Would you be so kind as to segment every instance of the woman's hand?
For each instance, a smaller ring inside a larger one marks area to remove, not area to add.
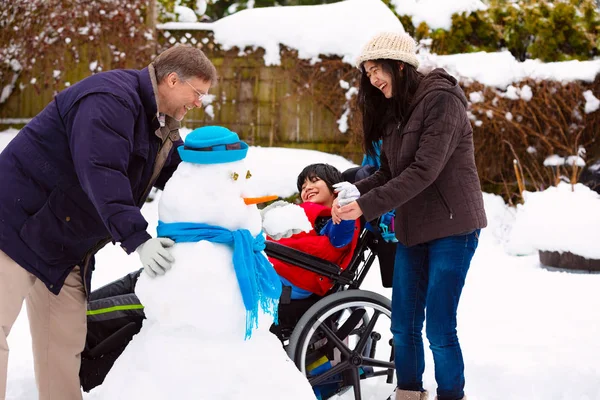
[[[334,224],[341,222],[341,220],[355,220],[360,217],[363,213],[360,207],[356,201],[350,203],[344,206],[339,206],[334,200],[334,204],[332,208],[332,217]]]

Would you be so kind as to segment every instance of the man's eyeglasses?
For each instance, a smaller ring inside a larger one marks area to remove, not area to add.
[[[195,91],[198,96],[198,100],[201,101],[202,101],[202,99],[206,94],[199,91],[192,85],[187,81],[183,81],[187,84]]]

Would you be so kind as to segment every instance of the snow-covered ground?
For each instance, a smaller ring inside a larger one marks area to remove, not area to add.
[[[600,274],[576,273],[553,270],[540,265],[537,255],[511,256],[504,249],[510,238],[512,226],[520,217],[497,196],[484,194],[489,226],[484,230],[468,276],[459,311],[459,332],[466,365],[467,392],[471,400],[600,400]],[[343,170],[353,164],[338,156],[313,151],[254,147],[249,152],[247,165],[265,193],[287,196],[294,191],[297,173],[307,164],[315,162],[328,162]],[[23,310],[9,337],[11,352],[7,398],[13,400],[36,399],[36,393],[26,314]],[[137,255],[128,256],[117,246],[110,246],[99,252],[93,284],[96,288],[140,267]],[[376,265],[362,287],[390,297],[392,291],[381,287]],[[149,222],[149,233],[156,235],[158,201],[145,204],[143,212]],[[425,387],[435,392],[435,384],[431,354],[426,351]],[[0,131],[0,146],[4,147],[17,131]],[[600,199],[586,195],[590,212],[600,207]],[[385,400],[370,390],[365,397],[374,400]],[[264,374],[266,383],[278,372],[265,370]],[[265,398],[286,400],[273,393],[265,392]],[[199,375],[195,385],[211,385]],[[353,398],[349,392],[339,398],[346,400]],[[600,237],[590,228],[590,234]],[[189,368],[194,368],[193,362],[189,362]]]

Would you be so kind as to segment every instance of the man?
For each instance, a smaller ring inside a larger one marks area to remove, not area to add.
[[[0,155],[0,400],[5,398],[8,355],[7,336],[26,298],[33,345],[35,375],[41,400],[69,400],[82,398],[79,381],[80,354],[84,347],[86,334],[86,296],[89,292],[95,253],[110,241],[119,242],[126,253],[138,252],[146,271],[152,276],[164,273],[173,261],[168,249],[173,243],[167,239],[152,238],[146,231],[147,224],[140,210],[152,186],[162,188],[181,160],[174,149],[182,144],[179,134],[179,124],[188,110],[201,106],[201,99],[216,80],[216,69],[200,49],[180,46],[172,48],[159,55],[148,67],[141,70],[115,70],[93,75],[63,91],[14,138]]]

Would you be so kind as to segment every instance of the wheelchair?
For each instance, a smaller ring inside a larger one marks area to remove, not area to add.
[[[344,270],[332,263],[274,242],[267,242],[265,252],[270,257],[276,258],[332,279],[335,285],[322,298],[316,295],[300,300],[289,300],[285,286],[279,305],[279,324],[271,326],[271,331],[278,336],[290,358],[307,378],[318,398],[323,399],[352,390],[355,399],[362,399],[361,387],[367,385],[384,387],[381,398],[386,398],[395,388],[394,352],[390,329],[391,321],[391,301],[381,294],[359,289],[377,256],[379,258],[383,287],[391,287],[395,249],[395,245],[382,240],[373,232],[363,227],[350,265]]]
[[[361,388],[368,384],[386,387],[387,394],[380,397],[385,398],[394,390],[394,355],[390,329],[391,319],[391,301],[378,293],[359,289],[377,256],[380,258],[382,283],[386,287],[391,287],[395,246],[382,240],[374,232],[363,228],[350,264],[344,271],[337,265],[303,252],[272,242],[267,242],[265,251],[267,255],[309,270],[332,279],[335,284],[324,297],[314,295],[306,299],[289,300],[289,291],[284,287],[278,311],[279,321],[271,327],[271,332],[277,335],[288,354],[300,371],[307,377],[318,399],[323,400],[353,389],[355,399],[362,400]],[[88,309],[88,331],[85,349],[82,353],[80,379],[83,389],[87,391],[102,383],[112,366],[134,335],[140,331],[144,318],[143,307],[133,292],[141,270],[132,273],[91,293]]]

